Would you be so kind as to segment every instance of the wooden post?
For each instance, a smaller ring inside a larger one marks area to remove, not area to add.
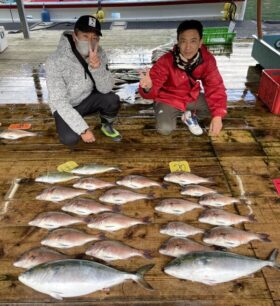
[[[25,39],[29,39],[30,37],[29,29],[27,21],[25,15],[24,7],[23,2],[22,0],[16,0],[18,10],[19,18],[20,16],[20,21],[22,28],[22,29],[24,36]]]
[[[257,34],[259,39],[262,39],[263,35],[262,30],[262,0],[257,0]]]

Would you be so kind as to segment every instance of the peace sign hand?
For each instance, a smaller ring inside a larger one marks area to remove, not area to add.
[[[145,71],[139,71],[140,79],[140,86],[144,89],[145,89],[149,90],[153,85],[152,80],[150,76],[150,69],[146,68]]]
[[[98,43],[98,42],[95,43],[94,50],[92,50],[92,42],[90,39],[89,44],[89,65],[94,69],[96,69],[100,67],[101,62],[97,52],[99,44]]]

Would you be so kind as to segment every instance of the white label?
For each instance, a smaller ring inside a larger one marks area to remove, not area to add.
[[[92,17],[89,17],[89,26],[94,27],[96,27],[96,19]]]

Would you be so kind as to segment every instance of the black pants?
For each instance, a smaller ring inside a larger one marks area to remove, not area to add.
[[[120,108],[120,102],[119,98],[116,94],[112,93],[104,94],[97,92],[93,92],[77,106],[73,108],[79,112],[79,114],[83,117],[90,114],[99,113],[101,118],[101,123],[112,123],[116,117],[118,112]],[[58,113],[56,110],[53,115],[54,115],[56,125],[56,129],[61,143],[68,146],[73,146],[79,142],[80,136],[71,129]]]

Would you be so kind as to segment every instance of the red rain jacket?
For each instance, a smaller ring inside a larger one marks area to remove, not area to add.
[[[150,75],[153,85],[149,92],[146,93],[140,86],[139,88],[139,92],[142,97],[146,99],[152,99],[156,102],[160,102],[168,104],[181,111],[185,111],[187,103],[196,101],[201,90],[199,81],[196,81],[194,86],[192,86],[188,76],[185,71],[175,66],[172,52],[168,52],[159,58],[157,62],[153,66],[150,71]],[[227,96],[226,93],[222,78],[218,70],[214,56],[208,51],[206,47],[202,45],[201,50],[203,61],[203,63],[196,67],[193,72],[192,75],[195,80],[201,80],[204,88],[206,100],[211,113],[212,117],[219,116],[223,117],[227,114],[226,107]]]

